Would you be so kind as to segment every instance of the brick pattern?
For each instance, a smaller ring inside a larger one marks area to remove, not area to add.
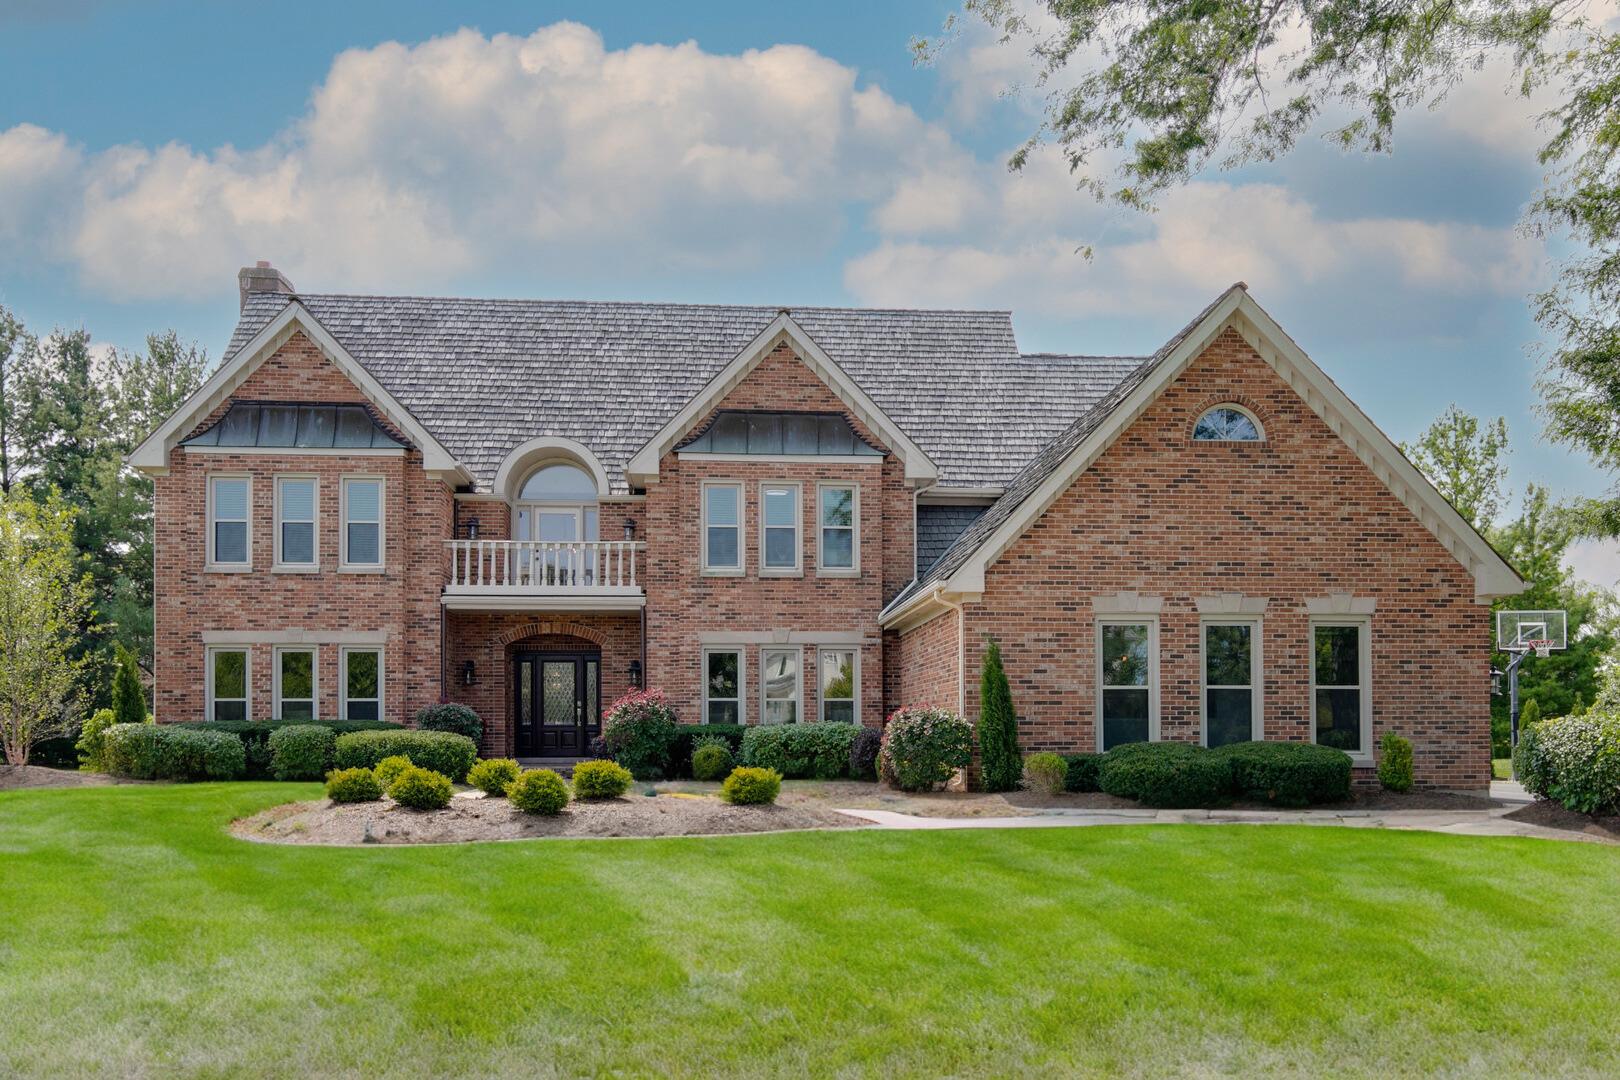
[[[955,709],[965,688],[958,684],[959,616],[954,612],[946,612],[900,636],[897,645],[896,665],[899,671],[899,696],[890,709],[908,705],[927,705]]]

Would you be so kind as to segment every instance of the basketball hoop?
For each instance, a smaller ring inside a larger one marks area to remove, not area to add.
[[[1524,642],[1526,647],[1534,650],[1535,654],[1538,658],[1545,658],[1549,656],[1554,643],[1551,639],[1535,639]]]

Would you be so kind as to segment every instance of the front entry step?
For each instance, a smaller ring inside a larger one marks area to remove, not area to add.
[[[520,767],[526,770],[532,769],[547,768],[551,769],[566,777],[570,776],[574,766],[586,761],[594,759],[589,758],[541,757],[521,757],[516,759]]]

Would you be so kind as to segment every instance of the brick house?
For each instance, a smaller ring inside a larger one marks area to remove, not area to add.
[[[602,706],[635,685],[662,687],[688,721],[771,723],[843,719],[876,726],[896,706],[929,701],[976,715],[978,663],[988,635],[1001,643],[1026,749],[1093,750],[1132,740],[1319,740],[1348,750],[1365,780],[1384,729],[1413,739],[1419,783],[1467,789],[1489,783],[1488,600],[1523,589],[1518,577],[1238,284],[1149,357],[1019,354],[1008,314],[302,295],[266,264],[241,272],[241,319],[218,372],[131,456],[156,481],[156,710],[159,718],[409,717],[440,696],[469,703],[486,719],[486,754],[576,757],[599,727]]]

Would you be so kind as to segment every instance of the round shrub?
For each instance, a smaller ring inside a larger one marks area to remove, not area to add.
[[[613,761],[586,761],[573,767],[573,791],[576,798],[615,798],[624,794],[629,788],[634,778],[631,771]]]
[[[1033,755],[1023,761],[1023,775],[1026,786],[1048,796],[1054,795],[1065,790],[1068,767],[1064,760],[1055,753],[1044,752]]]
[[[392,756],[383,759],[377,763],[373,770],[383,788],[386,790],[400,774],[413,766],[409,758],[402,756]]]
[[[701,781],[712,781],[722,779],[729,774],[735,765],[728,744],[722,742],[703,745],[693,753],[692,768],[694,778]]]
[[[1226,755],[1186,742],[1129,744],[1115,748],[1104,755],[1099,771],[1099,785],[1104,792],[1118,796],[1137,799],[1147,806],[1169,808],[1205,807],[1230,801],[1232,785],[1232,768]]]
[[[441,809],[448,805],[453,795],[452,783],[447,776],[412,765],[399,774],[388,787],[387,795],[399,805],[420,809]]]
[[[336,803],[348,803],[379,800],[383,794],[383,787],[372,770],[356,769],[332,771],[326,778],[327,797]]]
[[[510,786],[518,777],[521,771],[517,761],[510,759],[490,759],[478,761],[467,773],[467,783],[483,791],[491,797],[502,797],[507,795]]]
[[[721,797],[729,803],[741,805],[766,804],[774,803],[780,792],[782,776],[773,769],[748,767],[735,768],[722,784]]]
[[[360,731],[338,736],[334,764],[339,768],[363,767],[375,768],[376,764],[387,757],[404,756],[416,766],[440,773],[457,782],[464,780],[468,771],[477,759],[477,744],[470,738],[456,733],[405,729]]]
[[[635,779],[660,779],[667,769],[670,747],[677,733],[677,714],[661,690],[652,689],[645,691],[633,691],[612,702],[603,721],[602,736],[606,748],[618,763],[631,771]]]
[[[1413,783],[1413,750],[1410,741],[1391,732],[1386,732],[1381,739],[1381,756],[1377,769],[1377,775],[1382,787],[1388,790],[1402,792],[1409,790]]]
[[[328,728],[317,725],[298,724],[281,727],[270,734],[268,741],[271,757],[271,773],[274,779],[281,781],[296,781],[319,780],[331,770],[335,752],[336,735]]]
[[[877,780],[877,760],[881,747],[882,729],[862,726],[856,733],[851,743],[849,757],[849,774],[852,779],[863,780]]]
[[[1301,807],[1315,803],[1339,802],[1349,797],[1352,777],[1350,759],[1344,752],[1331,747],[1307,743],[1265,741],[1230,744],[1211,752],[1228,760],[1231,771],[1231,791],[1239,797],[1270,802],[1282,806]]]
[[[561,812],[570,800],[568,787],[557,773],[549,769],[524,771],[512,781],[507,789],[507,797],[514,807],[526,813],[554,815]]]
[[[1100,791],[1098,776],[1102,755],[1097,753],[1083,753],[1064,756],[1067,769],[1065,780],[1065,789],[1070,792],[1085,793]]]
[[[471,739],[476,743],[481,740],[484,726],[481,719],[473,709],[464,704],[446,701],[441,701],[418,711],[415,717],[417,728],[423,730],[455,733]]]
[[[1583,716],[1542,721],[1522,732],[1514,755],[1515,769],[1527,791],[1539,797],[1551,799],[1576,812],[1594,814],[1620,809],[1620,716],[1589,713]]]
[[[967,720],[947,710],[926,706],[900,708],[887,719],[881,742],[879,760],[881,778],[905,791],[925,791],[949,779],[957,769],[964,768],[972,761],[973,727]]]

